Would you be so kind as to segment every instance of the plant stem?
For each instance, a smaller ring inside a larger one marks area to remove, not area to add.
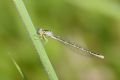
[[[32,41],[38,53],[42,63],[48,75],[50,80],[58,80],[57,76],[54,70],[48,57],[44,49],[40,40],[38,38],[36,41],[35,36],[36,34],[37,36],[36,29],[35,30],[34,26],[30,17],[22,0],[13,0],[20,15],[22,19],[29,34],[31,39],[32,39]]]

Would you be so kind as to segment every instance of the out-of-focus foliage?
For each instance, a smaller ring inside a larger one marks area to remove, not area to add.
[[[80,51],[64,45],[56,41],[49,38],[47,43],[43,44],[57,74],[59,79],[62,80],[120,80],[120,61],[119,63],[120,55],[120,1],[118,0],[23,0],[36,28],[43,28],[48,29],[52,31],[62,37],[70,41],[73,41],[82,46],[91,49],[92,51],[99,52],[105,56],[105,59],[102,60],[94,57],[93,56],[85,55]],[[32,43],[21,19],[12,0],[1,0],[0,3],[0,80],[22,80],[21,76],[12,62],[9,56],[8,55],[9,52],[17,62],[21,69],[28,79],[29,80],[48,80],[48,78],[39,59],[39,58],[33,44]]]

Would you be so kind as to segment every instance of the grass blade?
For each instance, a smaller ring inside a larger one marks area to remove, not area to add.
[[[20,67],[15,60],[15,58],[14,60],[11,56],[11,59],[17,69],[21,76],[23,80],[28,80],[23,73],[23,72]]]
[[[29,34],[31,39],[32,39],[32,41],[37,51],[43,65],[48,75],[50,80],[58,80],[57,76],[54,70],[48,57],[44,49],[40,40],[38,38],[36,41],[35,36],[36,34],[37,36],[36,29],[35,30],[34,26],[30,17],[22,0],[13,0],[18,11],[22,19]]]

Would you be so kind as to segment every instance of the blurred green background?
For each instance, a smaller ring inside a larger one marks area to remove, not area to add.
[[[48,38],[48,42],[45,44],[43,44],[52,64],[56,72],[59,79],[60,80],[120,80],[120,61],[119,63],[120,55],[120,0],[23,0],[34,24],[37,30],[37,28],[42,28],[50,30],[56,34],[68,40],[76,43],[93,51],[98,52],[104,55],[105,59],[102,60],[89,55],[84,55],[83,52],[77,50],[71,49],[71,48],[60,43],[52,39]],[[22,80],[21,76],[17,70],[15,66],[8,55],[9,52],[11,55],[16,61],[20,67],[27,78],[29,80],[48,80],[48,78],[47,74],[46,74],[32,42],[24,25],[20,17],[12,0],[0,0],[0,80]]]

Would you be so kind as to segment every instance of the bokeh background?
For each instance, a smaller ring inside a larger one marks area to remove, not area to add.
[[[99,59],[95,57],[88,55],[83,52],[80,51],[60,43],[52,39],[48,38],[48,42],[44,44],[43,42],[43,44],[46,51],[55,70],[59,79],[60,80],[120,80],[120,24],[120,0],[23,0],[31,18],[36,28],[42,28],[50,30],[56,34],[69,41],[75,42],[75,43],[87,48],[88,48],[93,51],[98,52],[104,55],[106,59]],[[38,55],[35,49],[27,31],[20,17],[12,0],[0,0],[0,80],[22,80],[21,76],[14,65],[9,56],[8,53],[14,58],[20,67],[27,78],[29,80],[48,80],[48,76],[45,72]]]

